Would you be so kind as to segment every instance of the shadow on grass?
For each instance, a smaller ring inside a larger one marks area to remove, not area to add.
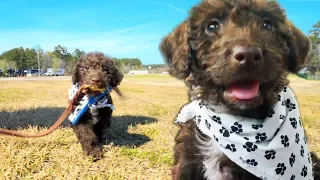
[[[39,108],[31,109],[14,111],[12,112],[0,111],[0,128],[4,128],[9,129],[16,130],[20,128],[25,129],[31,126],[41,128],[47,128],[53,124],[60,116],[65,109],[63,108],[57,108],[41,107]],[[130,134],[128,131],[129,127],[133,127],[139,124],[143,125],[146,124],[157,122],[157,120],[153,118],[141,116],[113,116],[111,126],[107,131],[106,137],[108,144],[112,143],[117,146],[127,146],[131,147],[133,146],[137,147],[142,145],[151,140],[150,138],[144,135],[138,134]],[[61,127],[70,127],[70,124],[68,120],[65,120]]]
[[[132,146],[138,147],[142,145],[151,140],[150,138],[144,135],[138,134],[132,134],[128,133],[128,131],[129,127],[133,127],[139,124],[141,125],[153,123],[157,122],[157,119],[141,116],[113,116],[112,119],[111,127],[108,129],[106,137],[107,137],[107,144],[113,143],[114,145],[119,146],[125,146],[134,147]]]
[[[24,110],[13,111],[13,112],[0,111],[0,127],[3,128],[11,129],[16,130],[19,128],[27,128],[30,126],[36,126],[39,128],[44,128],[48,127],[54,123],[60,116],[65,109],[66,108],[57,108],[43,107],[39,107],[41,108],[36,108],[32,109]],[[68,120],[63,123],[63,126],[69,126]]]

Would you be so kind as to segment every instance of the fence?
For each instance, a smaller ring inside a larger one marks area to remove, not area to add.
[[[308,80],[320,80],[320,74],[312,74],[304,73],[302,74],[296,74],[300,77]]]

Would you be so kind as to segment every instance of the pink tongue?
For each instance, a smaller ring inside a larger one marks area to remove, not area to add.
[[[228,89],[228,90],[231,94],[233,96],[238,99],[243,100],[248,100],[253,99],[257,95],[259,88],[259,82],[255,81],[245,84],[243,84],[231,85]]]

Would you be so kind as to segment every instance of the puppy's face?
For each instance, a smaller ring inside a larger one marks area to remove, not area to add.
[[[123,78],[123,74],[117,69],[112,59],[106,58],[103,53],[95,52],[97,53],[89,53],[85,56],[82,56],[78,62],[77,63],[74,70],[72,78],[73,84],[77,83],[81,84],[94,85],[98,86],[100,88],[106,88],[109,84],[113,87],[115,87],[120,84]]]
[[[217,104],[222,104],[230,109],[237,110],[248,110],[256,108],[263,104],[274,104],[277,100],[277,95],[288,82],[286,77],[289,71],[294,73],[300,70],[304,65],[309,49],[310,44],[308,38],[304,35],[286,19],[283,11],[277,3],[264,0],[245,0],[241,1],[235,0],[207,0],[194,7],[189,18],[175,29],[171,34],[164,38],[161,44],[161,50],[167,62],[170,66],[170,74],[182,79],[188,78],[190,71],[194,79],[190,83],[201,88],[201,96]]]

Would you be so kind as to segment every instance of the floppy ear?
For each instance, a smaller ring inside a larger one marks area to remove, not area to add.
[[[78,69],[79,65],[79,62],[77,62],[74,67],[73,69],[72,76],[72,83],[75,84],[80,81],[79,72],[78,73],[79,67]]]
[[[169,72],[171,75],[181,79],[185,79],[189,74],[189,66],[188,62],[189,54],[189,46],[188,39],[189,27],[187,21],[184,21],[175,28],[168,36],[164,37],[160,45],[160,50],[165,60],[165,61],[169,66],[170,67]]]
[[[113,66],[114,70],[112,76],[110,84],[113,88],[114,87],[118,86],[121,82],[124,76],[116,67],[114,62],[113,61]]]
[[[310,39],[306,36],[289,21],[287,19],[286,23],[286,27],[289,29],[289,34],[287,38],[287,44],[289,48],[289,52],[287,61],[288,65],[288,70],[293,73],[296,73],[306,66],[307,61],[307,57],[309,53],[311,45]]]

